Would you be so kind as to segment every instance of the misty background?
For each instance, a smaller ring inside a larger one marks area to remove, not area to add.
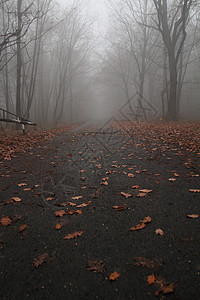
[[[59,0],[0,0],[0,107],[39,124],[46,126],[104,118],[109,115],[117,114],[120,110],[122,119],[128,117],[134,120],[157,120],[200,119],[200,114],[200,12],[200,1],[184,0],[103,0],[99,1],[91,0],[75,0],[69,1]]]

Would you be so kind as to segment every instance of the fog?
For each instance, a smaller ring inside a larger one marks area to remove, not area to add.
[[[45,126],[53,126],[68,123],[107,118],[113,116],[120,119],[143,120],[165,120],[200,119],[200,103],[199,99],[200,87],[200,16],[199,11],[200,5],[194,1],[189,2],[170,0],[166,1],[148,0],[102,0],[97,2],[93,0],[74,0],[70,1],[58,0],[39,0],[15,1],[0,0],[1,27],[0,46],[0,107],[19,116]]]

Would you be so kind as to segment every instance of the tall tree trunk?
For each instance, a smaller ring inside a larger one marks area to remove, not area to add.
[[[177,65],[175,57],[173,53],[169,53],[169,63],[170,81],[170,90],[168,104],[168,117],[167,115],[168,120],[173,120],[173,121],[177,120]]]
[[[18,25],[17,44],[17,77],[16,96],[16,114],[19,116],[21,116],[21,71],[22,67],[21,48],[21,39],[22,15],[21,10],[22,4],[22,0],[18,0],[17,5],[17,11]],[[19,125],[17,124],[16,128],[19,129]]]

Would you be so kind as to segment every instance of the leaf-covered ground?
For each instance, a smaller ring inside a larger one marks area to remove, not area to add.
[[[0,295],[1,299],[153,299],[199,299],[200,251],[200,226],[199,222],[200,206],[200,167],[198,138],[199,123],[162,124],[158,123],[135,123],[119,122],[110,127],[100,125],[75,132],[66,130],[60,135],[56,135],[51,139],[35,145],[8,161],[3,159],[0,165],[1,186],[0,215]]]

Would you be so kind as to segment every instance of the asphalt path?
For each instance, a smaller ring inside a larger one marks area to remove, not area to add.
[[[200,285],[200,245],[199,241],[200,233],[199,218],[192,216],[200,213],[200,193],[189,191],[200,189],[199,162],[197,154],[187,152],[175,145],[166,144],[162,141],[154,141],[144,137],[140,139],[132,135],[123,133],[113,127],[101,125],[95,126],[83,126],[73,131],[65,133],[23,154],[18,155],[10,161],[0,163],[1,176],[0,189],[1,193],[0,204],[0,218],[9,217],[11,224],[7,226],[0,225],[0,299],[156,299],[155,292],[159,291],[157,299],[199,299]],[[130,230],[141,224],[144,228],[137,230]]]

